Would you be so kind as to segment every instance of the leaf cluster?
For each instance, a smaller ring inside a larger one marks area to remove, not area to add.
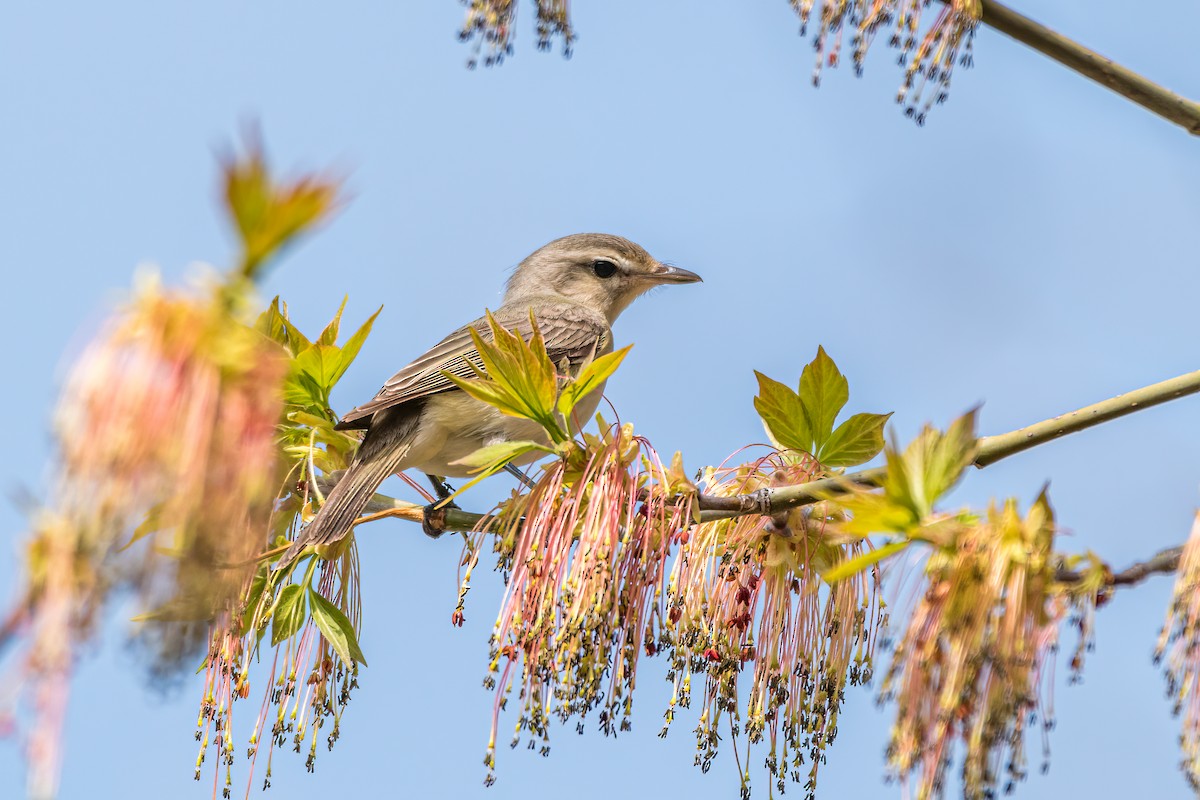
[[[883,447],[883,429],[891,414],[857,413],[834,427],[838,415],[849,400],[848,381],[821,346],[815,359],[803,368],[797,391],[756,371],[760,393],[754,398],[754,405],[773,444],[781,450],[810,455],[824,467],[832,469],[850,467],[865,463],[875,457]]]
[[[551,360],[535,316],[531,308],[530,322],[533,333],[528,342],[516,329],[509,331],[488,312],[487,319],[491,341],[472,328],[470,334],[483,366],[467,361],[476,374],[475,378],[463,378],[448,372],[442,374],[470,396],[495,408],[505,415],[533,421],[542,427],[551,446],[531,440],[503,442],[484,447],[459,462],[472,468],[476,475],[461,491],[498,472],[514,459],[532,452],[567,455],[578,449],[572,434],[575,408],[585,397],[599,390],[620,365],[633,345],[593,358],[572,374],[567,370],[560,370]]]
[[[289,370],[284,385],[285,418],[281,424],[281,437],[285,453],[292,461],[310,461],[325,473],[345,468],[347,459],[358,444],[354,436],[335,430],[336,416],[330,407],[330,393],[358,355],[382,309],[377,310],[341,345],[337,344],[342,316],[346,303],[345,297],[335,315],[315,340],[310,340],[289,320],[286,307],[277,296],[257,320],[256,329],[283,347],[290,356]]]

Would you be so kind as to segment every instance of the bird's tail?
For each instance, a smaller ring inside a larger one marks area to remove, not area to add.
[[[316,517],[302,528],[296,540],[275,565],[275,570],[283,570],[289,567],[307,547],[334,544],[344,539],[383,481],[398,470],[410,446],[405,442],[396,447],[387,448],[371,457],[359,456],[326,497]]]

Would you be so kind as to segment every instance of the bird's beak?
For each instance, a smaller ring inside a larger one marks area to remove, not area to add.
[[[703,282],[701,276],[689,270],[678,267],[668,265],[658,264],[650,274],[649,276],[655,283],[688,283]]]

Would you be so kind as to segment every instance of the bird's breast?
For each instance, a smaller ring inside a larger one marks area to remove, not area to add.
[[[402,467],[419,469],[430,474],[452,477],[468,477],[471,467],[455,463],[483,447],[500,442],[530,440],[545,444],[549,442],[541,426],[532,421],[504,415],[493,407],[470,397],[461,391],[451,391],[429,397],[425,404],[412,447]],[[519,464],[530,463],[540,455],[536,453],[515,461]]]

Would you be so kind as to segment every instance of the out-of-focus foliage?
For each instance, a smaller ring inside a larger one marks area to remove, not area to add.
[[[79,646],[92,635],[98,614],[114,589],[134,588],[144,609],[134,632],[156,670],[171,671],[199,654],[212,623],[230,618],[251,583],[259,554],[267,544],[278,488],[287,468],[277,437],[289,383],[289,354],[253,326],[251,281],[270,257],[328,214],[337,194],[337,184],[312,177],[277,184],[271,180],[260,148],[252,142],[247,155],[226,160],[224,178],[227,202],[242,244],[237,266],[226,275],[203,274],[186,290],[165,289],[153,275],[142,275],[131,298],[112,314],[77,358],[65,382],[55,417],[56,473],[45,504],[33,513],[18,604],[10,613],[22,635],[15,677],[33,702],[29,724],[30,794],[41,798],[55,794],[60,736],[70,674]]]
[[[459,35],[462,42],[474,42],[468,66],[475,68],[481,59],[485,66],[499,65],[506,56],[513,54],[514,25],[516,21],[518,0],[463,0],[467,8],[465,21]],[[569,0],[534,0],[538,50],[550,50],[554,38],[561,38],[564,56],[569,57],[576,37],[570,22]]]
[[[242,250],[236,273],[247,279],[258,279],[263,265],[300,234],[329,218],[339,205],[340,181],[321,175],[305,175],[291,181],[278,182],[270,176],[261,143],[255,134],[247,138],[247,153],[240,157],[228,156],[224,163],[224,197],[227,209],[241,241]]]

